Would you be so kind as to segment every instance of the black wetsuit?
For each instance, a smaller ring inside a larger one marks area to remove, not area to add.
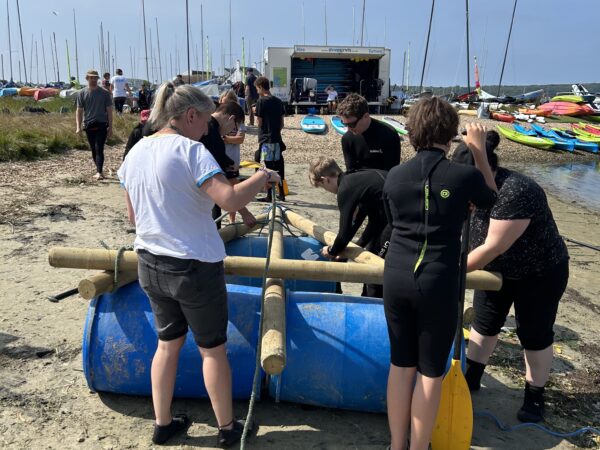
[[[219,165],[223,172],[228,173],[228,167],[233,166],[234,162],[227,156],[225,144],[220,133],[218,121],[213,117],[209,120],[207,133],[202,137],[200,141],[209,151]],[[215,204],[212,211],[212,216],[214,220],[220,217],[222,213],[221,208]],[[220,223],[216,225],[218,229],[221,227]]]
[[[384,189],[384,202],[388,219],[392,224],[392,235],[385,263],[384,278],[384,302],[391,349],[391,363],[400,367],[417,367],[418,371],[429,378],[443,375],[456,328],[457,314],[461,226],[467,216],[469,201],[482,208],[489,208],[494,202],[497,196],[486,184],[482,175],[476,168],[451,162],[445,158],[444,151],[437,149],[424,149],[408,162],[392,169],[387,178]],[[425,210],[426,185],[429,191],[429,214]]]
[[[346,172],[351,172],[362,169],[378,169],[388,171],[400,163],[401,149],[400,139],[397,132],[384,123],[375,119],[371,119],[371,123],[368,129],[364,133],[356,135],[349,131],[342,136],[342,147],[346,168]]]
[[[368,218],[368,224],[356,244],[384,258],[387,248],[391,229],[387,227],[388,223],[383,206],[383,188],[388,172],[379,170],[362,170],[348,174],[340,174],[338,181],[337,203],[340,212],[339,229],[337,237],[333,244],[329,249],[329,253],[335,256],[345,249],[360,227],[365,218]],[[383,294],[382,285],[366,284],[362,295],[381,298]]]

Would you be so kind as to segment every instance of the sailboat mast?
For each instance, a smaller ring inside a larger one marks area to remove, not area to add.
[[[403,56],[403,73],[402,84],[403,88],[405,88],[406,72],[406,51],[404,51]]]
[[[52,60],[53,69],[52,74],[53,77],[56,76],[56,68],[55,64],[53,46],[52,42],[52,38],[51,36],[49,37],[50,43],[50,52]]]
[[[303,45],[306,45],[306,41],[305,22],[305,16],[304,1],[302,4],[302,17],[303,35]]]
[[[23,66],[25,78],[25,83],[28,83],[28,78],[26,65],[26,61],[24,49],[22,30],[20,14],[19,0],[16,0],[17,9],[18,17],[18,21],[20,37],[22,52]]]
[[[424,58],[421,77],[420,81],[419,92],[418,91],[419,95],[422,91],[423,84],[426,65],[430,36],[432,25],[432,21],[434,12],[435,0],[432,0],[432,4],[429,22],[429,26],[428,31]]]
[[[43,41],[43,37],[42,30],[40,30],[40,40],[42,48],[43,63],[44,67],[45,83],[47,84],[48,82],[47,69],[46,65],[45,52]]]
[[[157,41],[158,59],[158,66],[159,64],[158,70],[159,78],[159,82],[162,82],[163,78],[162,73],[162,61],[161,57],[160,48],[159,31],[157,18],[155,16],[156,30]]]
[[[406,78],[407,94],[410,88],[410,41],[408,42],[407,59],[407,71]]]
[[[230,72],[233,68],[232,49],[232,11],[231,0],[229,2],[229,44],[230,64]]]
[[[202,63],[201,76],[202,81],[204,81],[205,71],[205,66],[204,51],[203,46],[204,48],[204,38],[203,17],[203,6],[201,3],[201,12],[200,16],[201,20],[201,59]]]
[[[186,10],[186,29],[187,51],[187,58],[188,80],[188,84],[191,84],[191,78],[190,55],[190,38],[189,33],[190,29],[189,16],[189,2],[190,1],[186,0],[185,4]]]
[[[366,0],[363,0],[362,16],[361,35],[361,39],[360,44],[362,48],[363,45],[364,30],[365,20],[365,14],[366,4]]]
[[[54,46],[55,56],[56,64],[57,78],[57,82],[60,82],[60,78],[59,61],[57,52],[57,48],[55,32],[53,32]]]
[[[73,19],[74,27],[75,47],[75,53],[76,71],[76,75],[75,77],[78,82],[79,78],[79,74],[78,55],[78,48],[77,31],[75,9],[73,9]]]
[[[38,50],[37,39],[35,42],[35,46],[36,64],[36,78],[38,86],[40,84],[39,69],[39,61]]]
[[[71,79],[70,62],[70,57],[68,44],[68,40],[65,39],[66,47],[67,65],[67,69],[68,77],[69,83]]]
[[[31,44],[30,57],[30,64],[29,69],[30,69],[29,73],[31,78],[32,83],[33,81],[33,58],[34,40],[34,35],[32,34]]]
[[[142,0],[142,14],[143,18],[144,38],[145,55],[146,71],[146,77],[149,82],[150,82],[150,78],[148,62],[148,56],[147,43],[146,30],[145,9],[145,4],[144,0]]]
[[[11,83],[13,80],[13,75],[12,54],[11,38],[10,25],[10,21],[9,4],[8,0],[6,2],[7,14],[8,32],[9,54],[10,76]]]
[[[467,89],[468,87],[467,93],[471,93],[470,76],[470,50],[469,27],[469,0],[466,0],[466,37],[467,59]]]
[[[498,85],[497,97],[499,97],[501,88],[503,75],[509,47],[513,26],[515,14],[516,9],[518,0],[515,0],[512,15],[506,47],[502,66],[500,78]]]
[[[327,4],[326,0],[324,2],[324,12],[325,30],[325,43],[326,47],[328,45],[327,32]]]

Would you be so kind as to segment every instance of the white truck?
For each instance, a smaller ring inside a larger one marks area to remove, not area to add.
[[[381,47],[308,46],[296,45],[292,47],[269,47],[265,49],[264,60],[264,74],[271,82],[272,87],[271,92],[289,106],[293,107],[297,113],[299,108],[316,108],[326,105],[327,101],[326,87],[333,86],[337,92],[340,100],[350,93],[359,93],[367,99],[368,103],[379,111],[390,95],[390,70],[391,50]],[[306,79],[314,79],[317,83],[308,83]]]

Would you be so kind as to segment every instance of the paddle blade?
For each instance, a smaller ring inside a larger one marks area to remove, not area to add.
[[[240,162],[240,167],[243,168],[253,168],[257,169],[263,166],[260,165],[260,164],[253,161],[249,161],[245,160]]]
[[[471,441],[473,426],[473,412],[471,398],[469,389],[461,369],[461,364],[460,360],[453,359],[451,367],[444,379],[442,385],[442,394],[435,427],[432,436],[432,450],[469,450]]]

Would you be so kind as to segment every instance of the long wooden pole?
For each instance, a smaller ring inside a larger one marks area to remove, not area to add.
[[[333,245],[337,235],[331,231],[326,229],[290,210],[285,210],[285,218],[288,223],[321,242],[326,245]],[[351,242],[344,251],[339,255],[342,257],[352,259],[354,262],[368,264],[383,267],[384,263],[383,259]]]
[[[284,280],[280,278],[267,278],[266,283],[266,288],[263,307],[263,325],[261,339],[261,364],[266,373],[270,375],[278,375],[283,371],[286,361],[285,332],[285,291]],[[272,239],[273,239],[271,251],[271,262],[284,260],[284,251],[283,228],[280,222],[276,222]],[[270,214],[275,213],[278,218],[281,219],[281,212],[278,208]]]

